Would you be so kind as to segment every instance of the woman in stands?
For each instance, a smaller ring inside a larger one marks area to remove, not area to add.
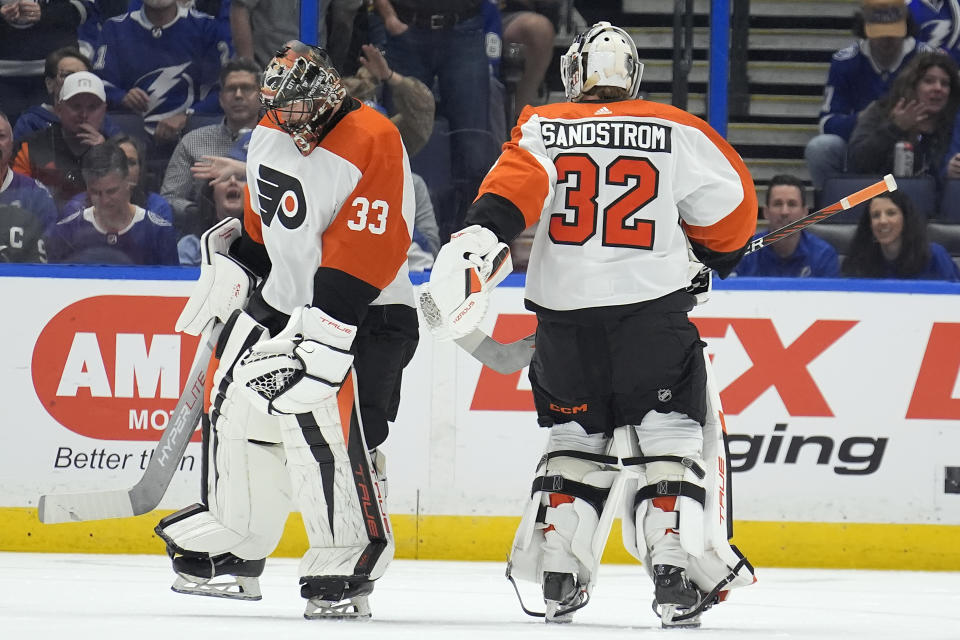
[[[888,95],[871,103],[859,116],[848,147],[848,161],[852,172],[880,175],[893,172],[895,147],[898,142],[910,142],[913,146],[913,164],[912,175],[931,175],[939,180],[950,140],[955,116],[960,105],[960,82],[957,65],[950,56],[940,50],[918,53],[897,77]]]
[[[918,279],[960,281],[960,271],[945,249],[939,244],[928,242],[926,235],[926,222],[914,209],[909,197],[899,190],[872,198],[860,219],[852,241],[849,254],[843,264],[843,274],[854,277],[879,278]]]

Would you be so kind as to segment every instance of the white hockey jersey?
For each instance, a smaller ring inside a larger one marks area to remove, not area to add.
[[[376,111],[364,105],[344,116],[307,157],[301,154],[290,136],[264,117],[251,136],[247,161],[247,194],[243,225],[251,238],[264,244],[273,264],[262,289],[264,301],[287,315],[296,307],[313,303],[314,276],[319,266],[340,270],[381,290],[373,304],[415,304],[406,259],[411,240],[415,207],[409,160],[395,125]]]
[[[757,200],[752,179],[744,163],[730,145],[702,120],[671,106],[639,100],[611,102],[558,103],[524,110],[500,158],[483,181],[479,195],[496,194],[512,202],[523,216],[524,228],[540,221],[533,243],[526,278],[526,298],[536,306],[559,311],[628,304],[655,299],[687,286],[689,282],[686,238],[716,254],[735,252],[747,243],[756,228]]]

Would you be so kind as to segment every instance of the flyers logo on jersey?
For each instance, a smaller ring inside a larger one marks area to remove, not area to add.
[[[86,437],[110,440],[157,441],[167,424],[189,374],[198,339],[174,333],[173,326],[185,300],[178,297],[105,295],[82,299],[70,304],[49,320],[40,333],[33,351],[31,373],[37,398],[51,417],[68,429]]]
[[[264,225],[269,227],[275,216],[285,228],[293,230],[302,225],[306,217],[306,205],[303,186],[297,178],[281,172],[261,163],[257,181],[260,215]]]

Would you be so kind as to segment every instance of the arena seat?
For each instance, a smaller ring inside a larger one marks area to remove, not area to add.
[[[909,196],[916,210],[929,219],[938,215],[936,181],[930,176],[919,176],[910,178],[896,178],[898,188]],[[863,188],[881,180],[884,176],[876,175],[845,175],[827,179],[818,199],[817,209],[822,208],[840,200]],[[866,205],[861,205],[834,215],[823,222],[833,224],[856,223]]]

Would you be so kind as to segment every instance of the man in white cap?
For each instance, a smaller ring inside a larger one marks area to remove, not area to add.
[[[106,111],[104,83],[94,73],[82,71],[71,74],[64,81],[55,110],[61,122],[26,138],[21,144],[13,165],[15,170],[38,180],[49,188],[59,209],[73,196],[86,190],[80,168],[83,155],[93,146],[105,142],[100,130]]]

